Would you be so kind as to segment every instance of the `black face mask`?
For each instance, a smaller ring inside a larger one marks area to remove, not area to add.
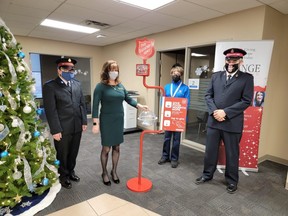
[[[226,71],[229,73],[234,73],[235,72],[239,69],[239,65],[238,64],[234,64],[233,67],[232,71],[230,71],[232,72],[228,71],[228,67],[229,65],[227,62],[224,67],[225,67]]]
[[[180,80],[180,76],[174,75],[172,76],[172,80],[176,83]]]

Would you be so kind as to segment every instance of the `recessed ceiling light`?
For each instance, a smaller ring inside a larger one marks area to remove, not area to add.
[[[101,29],[99,29],[88,27],[83,26],[69,23],[53,20],[49,19],[45,19],[41,24],[41,25],[50,27],[62,29],[67,30],[79,32],[91,34],[92,33],[99,31]]]
[[[165,5],[171,2],[176,1],[174,0],[114,0],[123,3],[129,4],[130,5],[147,9],[152,10],[153,10],[160,7]]]
[[[97,38],[105,38],[107,36],[105,35],[100,34],[95,37]]]

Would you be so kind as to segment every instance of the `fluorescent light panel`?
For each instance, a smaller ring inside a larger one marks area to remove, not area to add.
[[[174,0],[117,0],[120,2],[126,3],[131,5],[147,9],[152,10],[153,10],[160,7],[165,5],[171,2],[176,1]]]
[[[203,57],[208,55],[196,53],[191,53],[191,56],[198,57]]]
[[[89,27],[82,26],[59,21],[49,19],[45,19],[41,24],[41,25],[55,28],[62,29],[66,30],[79,32],[91,34],[92,33],[99,31],[100,29],[93,28]]]

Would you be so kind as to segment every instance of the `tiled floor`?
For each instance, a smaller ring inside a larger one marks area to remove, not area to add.
[[[64,209],[58,211],[48,215],[49,216],[69,216],[67,215],[80,216],[84,215],[87,216],[136,216],[134,215],[141,216],[160,216],[157,214],[127,201],[105,193],[103,194],[88,200]]]

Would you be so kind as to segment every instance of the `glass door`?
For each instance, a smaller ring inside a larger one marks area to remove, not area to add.
[[[205,93],[211,78],[212,73],[214,65],[215,45],[211,45],[207,46],[192,48],[188,48],[187,55],[188,55],[186,67],[187,67],[186,74],[187,79],[188,77],[188,83],[190,90],[190,100],[189,109],[187,113],[188,117],[188,121],[186,126],[186,130],[183,137],[183,142],[189,145],[197,145],[204,148],[206,140],[206,131],[208,114],[205,99]]]

